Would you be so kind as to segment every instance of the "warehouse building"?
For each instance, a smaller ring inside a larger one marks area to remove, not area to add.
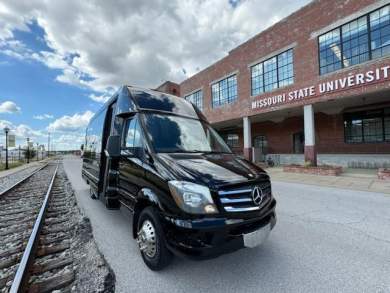
[[[165,91],[177,94],[196,104],[234,150],[254,161],[263,161],[268,157],[281,164],[310,162],[314,164],[326,164],[367,168],[390,167],[390,1],[366,0],[316,0],[229,52],[227,56],[176,86],[170,82],[165,84]]]

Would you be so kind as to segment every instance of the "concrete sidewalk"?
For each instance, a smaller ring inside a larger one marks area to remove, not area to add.
[[[274,167],[265,169],[270,175],[272,180],[276,181],[298,183],[313,185],[333,187],[339,188],[383,193],[390,194],[390,181],[378,180],[376,174],[373,170],[358,170],[348,169],[340,176],[324,176],[318,175],[302,174],[283,172],[282,167]]]

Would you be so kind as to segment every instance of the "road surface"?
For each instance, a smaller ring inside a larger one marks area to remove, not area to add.
[[[278,223],[265,244],[255,249],[245,249],[207,261],[192,261],[185,259],[175,258],[172,264],[162,272],[152,272],[143,264],[136,242],[131,236],[131,221],[129,213],[125,210],[115,211],[106,210],[102,202],[90,199],[88,187],[81,178],[81,160],[75,157],[67,157],[64,162],[65,168],[75,190],[79,204],[91,221],[95,238],[100,249],[116,274],[116,292],[317,292],[390,292],[390,195],[280,182],[273,182],[273,191],[278,203],[277,207]]]

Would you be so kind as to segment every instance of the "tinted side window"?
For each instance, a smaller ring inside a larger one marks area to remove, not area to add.
[[[126,125],[124,136],[123,143],[122,147],[126,149],[130,149],[134,147],[135,130],[136,128],[137,121],[134,117],[127,120]]]
[[[143,144],[142,131],[138,120],[137,117],[131,117],[126,121],[126,125],[124,131],[124,136],[122,140],[122,149],[124,149],[129,151],[134,154],[140,154],[143,148]]]

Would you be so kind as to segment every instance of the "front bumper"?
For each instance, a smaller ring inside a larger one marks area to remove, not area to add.
[[[275,207],[276,203],[274,199],[269,209],[260,216],[248,219],[207,218],[195,220],[178,221],[165,217],[165,223],[164,228],[168,247],[174,254],[189,257],[195,259],[204,259],[216,257],[223,254],[235,251],[244,247],[243,235],[256,231],[269,224],[272,230],[276,223]]]

